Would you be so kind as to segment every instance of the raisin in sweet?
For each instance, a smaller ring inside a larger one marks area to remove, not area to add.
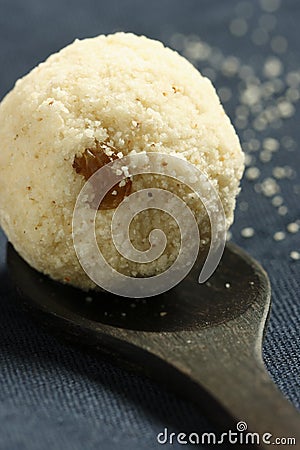
[[[75,156],[73,166],[77,173],[84,176],[87,181],[98,169],[120,157],[117,156],[118,150],[109,144],[97,142],[95,148],[87,148],[81,156]],[[117,184],[107,192],[98,209],[102,210],[115,209],[123,200],[127,196],[131,194],[132,181],[126,177],[125,183]]]

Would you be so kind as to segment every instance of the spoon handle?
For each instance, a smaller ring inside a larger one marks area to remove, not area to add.
[[[185,385],[185,389],[190,395],[194,401],[198,401],[201,408],[205,408],[212,418],[220,423],[225,432],[230,430],[234,433],[231,438],[237,439],[236,444],[247,444],[248,448],[253,447],[263,449],[270,448],[270,445],[287,445],[300,446],[300,415],[290,402],[286,400],[269,376],[262,362],[257,359],[240,357],[220,358],[209,357],[203,361],[203,357],[198,359],[196,351],[194,357],[190,358],[188,364],[177,368],[187,376],[190,382]],[[224,442],[228,442],[229,436],[224,437]],[[240,432],[246,430],[242,437]],[[178,380],[181,385],[184,380]]]

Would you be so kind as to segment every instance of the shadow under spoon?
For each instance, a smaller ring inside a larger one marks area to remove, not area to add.
[[[238,247],[232,244],[227,244],[221,263],[208,283],[201,285],[197,283],[198,273],[196,265],[185,279],[173,289],[158,296],[146,299],[129,299],[102,292],[87,294],[79,290],[53,281],[34,270],[21,258],[9,243],[7,251],[7,258],[10,275],[20,294],[24,305],[45,325],[51,327],[55,333],[96,350],[101,349],[116,359],[144,372],[196,402],[207,415],[225,431],[240,421],[246,422],[248,431],[260,434],[259,448],[270,448],[270,444],[262,442],[262,436],[266,432],[265,440],[274,442],[276,437],[294,437],[300,446],[300,414],[283,396],[271,380],[262,362],[262,346],[263,334],[270,307],[270,287],[267,275],[258,263]]]

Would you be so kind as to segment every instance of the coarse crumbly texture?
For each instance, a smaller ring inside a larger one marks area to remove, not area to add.
[[[17,82],[13,90],[2,100],[0,110],[0,224],[15,248],[30,265],[55,279],[86,289],[96,287],[80,267],[74,250],[72,236],[72,215],[77,196],[85,182],[84,177],[73,168],[74,158],[83,154],[86,148],[94,148],[96,142],[107,142],[125,155],[133,151],[155,151],[170,154],[179,154],[207,174],[220,196],[226,214],[227,228],[232,223],[236,197],[243,170],[244,160],[238,138],[210,81],[204,77],[185,59],[156,41],[126,33],[117,33],[74,42],[49,58]],[[153,226],[167,231],[168,243],[164,253],[158,260],[148,264],[129,262],[120,256],[113,247],[109,230],[113,210],[98,210],[96,225],[98,243],[110,264],[123,273],[136,276],[150,276],[165,270],[177,256],[180,240],[176,226],[167,214],[156,211],[148,211],[135,218],[131,234],[135,246],[143,250],[149,247],[147,236]],[[148,185],[177,189],[173,182],[140,175],[132,184],[133,192]],[[193,205],[203,236],[209,236],[209,225],[202,206]]]

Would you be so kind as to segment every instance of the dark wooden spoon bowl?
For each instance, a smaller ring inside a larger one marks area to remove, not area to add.
[[[8,265],[12,279],[21,295],[22,301],[38,319],[58,334],[95,349],[107,352],[117,360],[145,372],[201,405],[202,409],[224,430],[234,426],[240,421],[246,422],[249,431],[261,434],[258,448],[270,448],[269,444],[263,441],[264,432],[266,441],[274,442],[276,437],[294,437],[300,446],[300,415],[292,405],[285,399],[271,380],[264,366],[261,355],[263,334],[270,307],[270,284],[266,273],[258,263],[238,247],[232,244],[227,244],[221,263],[209,282],[200,286],[197,281],[198,271],[196,266],[182,282],[171,290],[154,298],[142,299],[127,299],[103,292],[87,294],[79,290],[53,281],[34,270],[21,258],[9,243],[7,253]],[[248,448],[252,445],[249,437]]]

